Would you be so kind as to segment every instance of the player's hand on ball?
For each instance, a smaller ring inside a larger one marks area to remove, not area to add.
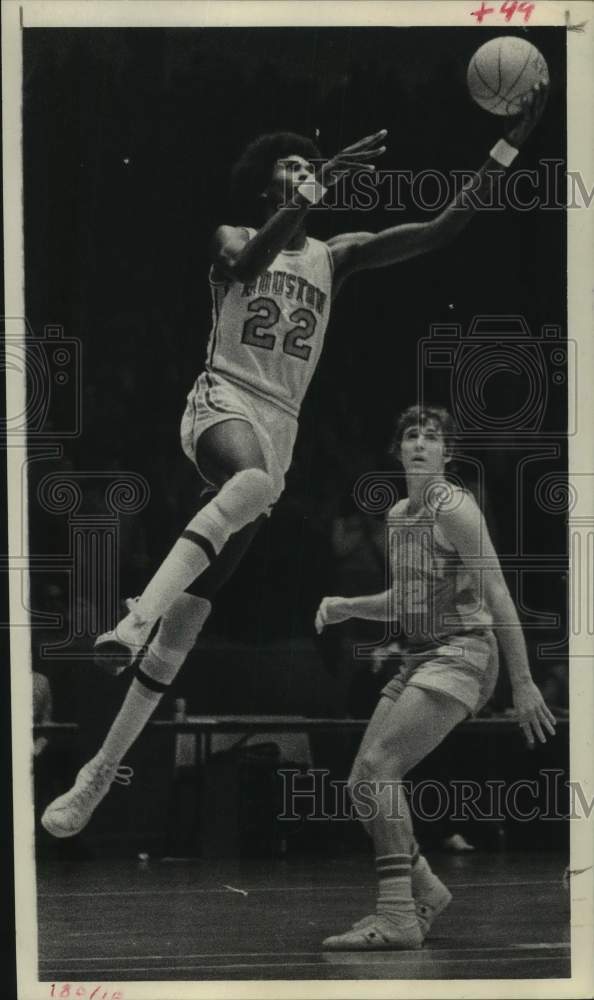
[[[348,600],[341,597],[326,597],[321,602],[316,614],[315,623],[316,632],[321,633],[325,626],[336,624],[349,619],[352,616],[348,606]]]
[[[340,178],[349,173],[360,171],[370,173],[375,170],[375,160],[385,152],[386,148],[382,143],[388,131],[384,129],[376,133],[366,137],[343,149],[329,160],[325,162],[318,172],[317,178],[323,186],[327,188],[335,184]]]
[[[520,148],[534,129],[542,114],[548,98],[548,85],[543,82],[534,85],[532,89],[522,100],[522,109],[520,114],[511,118],[504,137],[514,148]]]
[[[541,743],[546,742],[545,730],[551,735],[555,735],[555,718],[545,702],[536,684],[530,679],[513,688],[513,702],[516,718],[524,733],[528,745],[533,747],[535,735]]]

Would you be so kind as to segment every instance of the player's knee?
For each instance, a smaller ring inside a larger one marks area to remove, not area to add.
[[[267,513],[277,498],[278,490],[271,476],[266,472],[258,468],[249,468],[235,473],[221,488],[214,498],[198,511],[181,536],[190,542],[188,551],[192,560],[194,543],[198,544],[204,551],[211,564],[220,553],[230,537],[258,519],[263,514]]]
[[[404,773],[403,762],[397,746],[394,742],[387,740],[378,740],[363,753],[356,764],[357,776],[358,780],[372,781],[387,780],[395,780],[402,777]]]
[[[158,630],[149,648],[161,661],[179,668],[193,647],[211,611],[211,603],[207,599],[183,592],[171,605],[161,619]]]
[[[193,646],[211,610],[211,603],[207,600],[183,592],[173,603],[161,619],[157,633],[151,642],[146,655],[137,666],[135,672],[136,680],[149,692],[164,694],[172,683]]]
[[[273,480],[267,472],[258,468],[249,468],[236,473],[221,489],[214,500],[213,504],[222,520],[226,523],[232,534],[254,521],[261,515],[267,512],[269,508],[276,498]]]

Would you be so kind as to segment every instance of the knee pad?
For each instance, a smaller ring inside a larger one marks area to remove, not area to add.
[[[213,512],[216,512],[230,534],[237,532],[267,512],[270,506],[276,499],[273,480],[268,473],[260,469],[254,468],[240,471],[231,477],[223,486],[212,502]]]
[[[148,649],[161,661],[178,670],[193,647],[201,630],[211,611],[211,603],[206,599],[183,592],[167,610],[161,619],[158,630]]]

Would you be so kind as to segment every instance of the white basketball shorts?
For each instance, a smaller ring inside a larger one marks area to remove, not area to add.
[[[210,372],[203,372],[197,379],[187,398],[187,405],[181,421],[180,434],[183,451],[198,469],[202,478],[208,481],[198,466],[196,459],[196,445],[202,433],[216,424],[232,419],[244,420],[250,424],[257,438],[265,460],[267,471],[274,483],[274,502],[280,497],[285,485],[285,476],[290,465],[298,427],[296,418],[258,395]]]

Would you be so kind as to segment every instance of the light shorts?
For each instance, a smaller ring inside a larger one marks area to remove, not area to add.
[[[464,704],[472,715],[476,714],[492,696],[498,676],[499,662],[497,642],[493,633],[486,630],[479,633],[469,633],[447,637],[442,643],[423,650],[403,653],[403,664],[400,670],[383,689],[381,694],[396,701],[406,687],[410,685],[437,692],[453,697]]]
[[[280,496],[285,486],[285,475],[290,465],[298,427],[296,418],[263,398],[213,373],[202,372],[188,395],[186,408],[181,421],[180,431],[182,450],[197,468],[202,478],[208,481],[198,466],[196,460],[196,445],[202,433],[211,426],[231,419],[246,420],[252,427],[265,459],[266,469],[274,484],[274,503]]]

